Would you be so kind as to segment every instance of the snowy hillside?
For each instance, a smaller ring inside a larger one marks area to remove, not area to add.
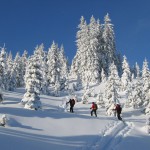
[[[140,150],[150,150],[150,141],[149,143],[150,136],[146,132],[146,116],[141,113],[139,109],[123,108],[122,116],[125,121],[126,122],[118,121],[116,117],[106,116],[105,108],[98,108],[98,117],[90,117],[90,112],[91,102],[96,100],[94,97],[89,97],[89,104],[82,104],[81,102],[77,102],[74,109],[75,113],[65,112],[63,108],[59,107],[66,98],[67,97],[56,97],[41,95],[42,109],[37,111],[32,110],[24,109],[20,102],[24,94],[24,89],[19,88],[14,92],[4,92],[4,100],[3,104],[0,104],[0,115],[6,114],[7,119],[7,125],[4,127],[0,127],[0,145],[1,149],[6,150],[72,150],[133,150],[131,149]],[[125,99],[123,93],[121,98],[119,102],[124,103]],[[77,97],[81,96],[82,91],[76,93]],[[100,87],[95,87],[95,92],[96,94]]]

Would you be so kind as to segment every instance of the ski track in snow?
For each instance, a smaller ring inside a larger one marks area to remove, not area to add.
[[[104,130],[100,131],[100,134],[91,145],[88,145],[88,144],[81,149],[82,150],[115,150],[120,143],[122,142],[124,137],[127,136],[128,133],[132,130],[133,126],[133,124],[129,122],[115,121],[110,123],[109,123]]]

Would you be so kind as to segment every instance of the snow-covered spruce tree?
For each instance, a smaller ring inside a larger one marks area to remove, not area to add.
[[[101,82],[105,82],[104,83],[107,81],[107,77],[106,76],[103,68],[102,67],[101,76]]]
[[[72,75],[77,77],[77,76],[81,71],[80,72],[81,68],[81,60],[82,62],[81,56],[84,56],[85,58],[85,52],[84,48],[86,44],[85,43],[88,31],[87,24],[83,16],[81,16],[80,23],[78,26],[78,30],[79,29],[76,36],[77,40],[76,39],[77,47],[77,51],[75,56],[72,61],[71,69],[71,73]]]
[[[122,72],[122,60],[123,62],[122,56],[120,52],[117,52],[116,57],[116,65],[118,72],[118,74],[121,78]]]
[[[147,111],[146,109],[147,109],[149,104],[150,104],[150,74],[147,60],[145,59],[143,63],[142,73],[142,77],[143,87],[142,86],[144,97],[144,101],[143,106],[146,108],[144,110]],[[147,113],[146,111],[145,113]]]
[[[24,79],[23,68],[21,58],[19,53],[17,53],[14,60],[13,67],[13,68],[15,72],[16,82],[16,87],[21,87],[23,84]]]
[[[7,65],[6,70],[6,79],[7,81],[5,85],[5,89],[10,91],[14,91],[14,90],[16,87],[16,72],[13,66],[13,61],[11,52],[10,52],[6,59],[6,67]]]
[[[54,96],[57,96],[55,97],[60,96],[60,91],[61,85],[59,80],[57,78],[55,83],[54,90]]]
[[[135,78],[138,79],[141,77],[141,74],[142,76],[140,68],[137,62],[136,62],[134,66],[132,66],[134,67],[129,69],[131,69],[131,73],[134,74],[134,80]]]
[[[143,88],[144,92],[150,94],[150,73],[147,60],[145,58],[145,61],[143,63],[142,74]]]
[[[81,90],[83,86],[82,87],[82,83],[79,73],[77,76],[77,79],[75,83],[74,82],[72,86],[74,86],[72,88],[76,91],[77,91]]]
[[[68,62],[67,58],[66,58],[64,53],[64,49],[63,44],[60,48],[60,50],[58,52],[58,59],[60,70],[60,89],[61,91],[66,89],[67,87],[66,88],[67,84],[64,82],[67,82],[68,78],[69,69]]]
[[[84,104],[88,103],[89,93],[89,89],[86,89],[84,92],[84,93],[81,99],[82,103]]]
[[[140,68],[137,62],[136,61],[135,68],[135,76],[136,78],[140,78],[141,76]]]
[[[132,88],[133,90],[132,89],[132,94],[130,96],[130,100],[131,98],[130,103],[129,105],[135,109],[140,108],[143,106],[144,96],[142,86],[143,85],[141,80],[140,79],[138,80],[134,83]]]
[[[76,35],[77,39],[76,41],[77,43],[77,52],[74,59],[73,60],[73,66],[74,66],[76,67],[71,67],[76,71],[77,69],[77,74],[79,74],[81,79],[82,83],[85,84],[85,82],[89,82],[87,81],[90,75],[90,72],[87,73],[86,70],[88,48],[90,44],[89,37],[89,31],[88,24],[87,26],[85,19],[84,21],[84,17],[81,17],[81,21],[78,27],[79,29],[78,33],[77,31],[77,37]]]
[[[131,74],[129,64],[128,64],[126,56],[123,56],[122,68],[123,72],[122,76],[121,77],[122,85],[122,89],[123,91],[127,89],[129,84],[131,81]]]
[[[48,82],[49,85],[55,85],[55,84],[58,79],[59,82],[60,76],[60,69],[58,55],[58,46],[53,40],[52,46],[51,44],[51,48],[49,48],[47,58],[47,62],[48,70],[47,74]]]
[[[65,90],[67,91],[69,88],[69,74],[66,78],[66,80],[64,84],[65,84]]]
[[[105,102],[106,114],[110,116],[114,116],[115,115],[114,112],[114,104],[118,103],[119,102],[118,98],[119,98],[118,90],[120,86],[120,78],[119,78],[117,69],[114,63],[112,63],[109,70],[110,70],[109,76],[107,81],[104,94],[105,98]]]
[[[134,80],[135,78],[135,74],[133,73],[131,73],[131,80]]]
[[[5,74],[6,72],[6,52],[4,47],[2,47],[0,51],[0,87],[1,89],[5,89],[5,84],[7,83]]]
[[[90,41],[88,49],[87,57],[86,60],[87,58],[86,70],[85,74],[84,74],[87,79],[86,80],[92,83],[98,83],[100,82],[101,68],[99,59],[99,55],[98,50],[100,46],[99,47],[100,42],[99,44],[99,40],[98,38],[101,33],[100,26],[101,25],[97,23],[99,22],[96,22],[95,18],[92,16],[90,20],[90,24],[88,25],[89,29],[89,43]],[[86,73],[88,75],[89,73],[89,77],[86,77]]]
[[[102,68],[105,74],[106,75],[107,75],[106,72],[107,71],[103,69],[108,67],[107,66],[106,58],[105,55],[106,57],[103,46],[104,43],[103,38],[102,34],[103,36],[103,24],[101,24],[99,19],[98,18],[96,27],[97,29],[97,38],[98,40],[97,53],[99,60],[99,65],[100,69],[99,67],[100,71],[100,82],[101,80],[101,76]]]
[[[90,22],[90,23],[88,26],[87,24],[84,18],[85,17],[81,17],[81,21],[78,27],[79,29],[79,31],[77,33],[77,41],[76,39],[77,45],[77,52],[73,60],[71,68],[71,73],[76,75],[76,78],[78,74],[79,74],[83,83],[83,85],[86,85],[87,81],[89,83],[99,83],[100,81],[100,74],[101,70],[100,69],[100,65],[98,51],[99,45],[98,40],[99,30],[99,26],[96,21],[94,17],[92,15]]]
[[[103,94],[100,90],[96,98],[97,102],[96,102],[99,108],[101,108],[105,106],[104,99],[103,98]]]
[[[69,71],[68,61],[66,57],[64,52],[64,48],[63,45],[61,45],[60,50],[58,54],[60,67],[60,75],[62,79],[64,77],[67,78]]]
[[[124,106],[127,108],[132,107],[133,93],[134,92],[132,92],[134,88],[132,84],[134,83],[132,82],[131,81],[126,90],[126,101]]]
[[[115,40],[115,34],[113,28],[113,23],[112,25],[111,20],[108,13],[107,13],[105,17],[104,18],[104,19],[103,36],[102,34],[103,44],[102,42],[103,46],[103,49],[104,57],[106,61],[107,66],[105,65],[103,65],[103,68],[106,74],[108,75],[109,71],[109,67],[113,61],[116,66],[118,71],[119,69],[119,72],[121,67],[121,63],[120,59],[119,54],[118,55],[116,51]],[[120,75],[120,72],[119,73]]]
[[[25,85],[24,81],[24,77],[26,68],[27,58],[27,54],[28,54],[26,50],[25,50],[23,54],[22,55],[21,57],[18,52],[16,55],[13,63],[13,65],[14,71],[16,75],[16,85],[17,87],[21,87]]]
[[[25,85],[26,93],[25,93],[23,98],[21,102],[24,106],[25,104],[24,108],[36,110],[40,109],[42,107],[40,99],[40,95],[42,79],[43,75],[42,77],[42,72],[41,68],[40,59],[38,55],[34,54],[34,55],[30,57],[27,65],[25,76]]]
[[[22,70],[21,68],[21,73],[23,77],[22,79],[21,86],[24,86],[25,85],[24,80],[24,76],[26,71],[26,67],[28,59],[28,53],[25,49],[21,57],[21,65],[20,63]]]
[[[48,86],[48,79],[47,78],[48,68],[46,55],[46,51],[44,51],[44,44],[43,43],[38,46],[39,45],[37,45],[34,51],[34,55],[35,55],[39,56],[39,60],[41,65],[42,76],[43,80],[41,84],[41,92],[44,94],[48,94],[49,93]]]

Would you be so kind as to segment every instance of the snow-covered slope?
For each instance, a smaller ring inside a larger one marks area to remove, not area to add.
[[[131,149],[140,150],[150,150],[150,141],[149,143],[150,136],[146,132],[145,128],[146,122],[146,116],[141,113],[140,110],[135,110],[127,108],[123,108],[123,117],[126,122],[119,121],[114,117],[108,117],[105,113],[105,109],[101,108],[98,109],[98,117],[90,117],[90,112],[91,102],[96,100],[90,97],[89,104],[84,104],[77,102],[74,109],[75,113],[66,112],[61,108],[59,107],[65,99],[65,97],[56,97],[41,95],[41,101],[43,106],[43,110],[36,111],[24,109],[19,103],[22,98],[24,93],[24,89],[18,89],[14,92],[9,92],[5,91],[4,94],[5,99],[3,104],[0,104],[0,115],[6,114],[8,120],[6,127],[0,127],[0,148],[4,150],[70,150],[133,150]],[[95,92],[99,91],[99,87],[95,87]],[[81,94],[81,90],[80,92],[75,94]]]

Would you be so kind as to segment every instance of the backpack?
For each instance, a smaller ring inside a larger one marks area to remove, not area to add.
[[[97,104],[96,103],[94,104],[95,106],[96,111],[98,108]]]
[[[73,98],[71,101],[72,105],[75,105],[75,100]]]
[[[122,111],[122,109],[120,105],[118,103],[116,106],[116,110],[120,112]]]

